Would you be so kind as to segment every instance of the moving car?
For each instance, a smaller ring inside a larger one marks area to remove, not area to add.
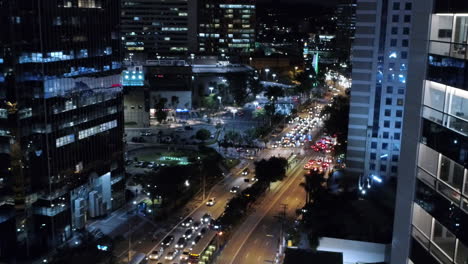
[[[248,175],[250,171],[249,168],[247,168],[243,170],[242,173],[243,176],[247,176]]]
[[[193,222],[193,218],[191,217],[186,218],[181,224],[183,227],[189,227],[191,226]]]
[[[175,258],[179,251],[176,248],[176,250],[168,252],[166,256],[165,257],[166,260],[173,260]]]
[[[210,221],[212,217],[207,213],[205,213],[201,218],[201,222],[204,224],[208,224]]]
[[[196,236],[192,242],[192,246],[193,245],[197,244],[202,237],[203,236],[200,235]]]
[[[162,247],[159,251],[155,250],[150,253],[148,257],[151,260],[156,260],[160,259],[161,256],[163,252],[163,248]]]
[[[200,231],[198,233],[199,236],[202,236],[206,233],[207,229],[208,228],[203,227],[205,228],[200,229]]]
[[[199,229],[201,227],[201,223],[199,221],[195,221],[192,226],[192,229],[195,230]]]
[[[175,246],[176,249],[181,249],[185,247],[186,243],[186,239],[184,237],[180,237],[177,242]]]
[[[180,256],[180,259],[181,261],[188,260],[190,252],[186,250],[182,252]]]
[[[191,238],[193,233],[193,229],[190,228],[186,230],[182,237],[182,238],[189,239]]]
[[[213,198],[209,198],[209,199],[206,203],[207,206],[213,206],[216,202],[216,201],[215,197],[211,197]]]
[[[237,193],[240,187],[238,186],[233,186],[230,190],[231,193]]]
[[[166,237],[162,242],[162,246],[167,247],[171,245],[174,239],[174,236],[170,235]]]

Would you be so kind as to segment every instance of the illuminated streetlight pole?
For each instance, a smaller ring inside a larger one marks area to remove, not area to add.
[[[211,95],[214,89],[214,87],[209,87],[210,93]]]
[[[268,82],[268,74],[270,70],[270,69],[267,68],[263,71],[265,71],[266,79]]]

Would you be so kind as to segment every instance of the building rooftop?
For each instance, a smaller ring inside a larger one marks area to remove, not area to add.
[[[343,257],[342,253],[335,252],[319,251],[315,252],[303,249],[299,249],[287,248],[285,254],[284,264],[308,264],[312,263],[317,264],[343,264]]]

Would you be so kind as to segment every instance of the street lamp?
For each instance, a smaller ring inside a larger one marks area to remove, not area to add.
[[[272,74],[273,80],[274,82],[277,75],[274,73]]]
[[[214,87],[209,87],[210,93],[211,95],[214,89]]]
[[[221,105],[221,101],[222,97],[220,96],[218,96],[217,98],[219,101],[220,106]]]

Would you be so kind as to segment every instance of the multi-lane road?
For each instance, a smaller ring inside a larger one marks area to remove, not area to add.
[[[214,187],[212,189],[206,196],[205,202],[202,204],[187,216],[192,218],[196,221],[200,221],[202,216],[207,213],[214,218],[219,217],[224,211],[225,206],[227,203],[235,194],[230,192],[231,188],[238,185],[240,188],[239,192],[248,187],[251,183],[244,182],[245,176],[241,175],[241,172],[248,167],[251,172],[247,177],[251,178],[253,175],[254,167],[253,162],[249,162],[244,166],[242,166]],[[154,263],[179,263],[181,253],[186,250],[188,251],[191,246],[191,243],[196,235],[194,235],[187,241],[187,245],[181,249],[177,249],[176,257],[172,260],[166,260],[165,257],[171,252],[175,252],[176,248],[175,247],[179,238],[183,236],[187,228],[182,226],[183,219],[179,224],[170,231],[166,236],[173,236],[174,239],[170,246],[165,248],[163,253],[159,258],[159,260],[155,260]],[[266,158],[276,155],[276,156],[281,155],[285,156],[291,154],[291,150],[286,151],[285,149],[268,149],[259,153],[258,157],[259,159]],[[155,245],[148,253],[149,254],[154,251],[159,251],[161,247],[161,242],[163,239]],[[212,206],[207,206],[206,201],[214,196],[216,203]],[[213,233],[208,232],[203,236],[213,236]],[[206,239],[201,239],[199,243],[209,242]],[[300,167],[302,171],[302,166],[300,166]],[[281,186],[279,183],[277,186]],[[207,228],[207,225],[203,225]],[[276,186],[272,188],[277,188]]]
[[[273,156],[279,156],[287,158],[293,153],[300,153],[295,162],[288,170],[286,179],[281,182],[272,184],[271,189],[256,203],[254,210],[236,230],[215,262],[221,264],[262,263],[272,263],[278,250],[281,226],[278,216],[280,212],[286,213],[287,218],[291,219],[295,218],[295,210],[304,206],[305,196],[304,190],[299,185],[303,178],[304,171],[302,166],[310,159],[324,156],[304,149],[300,148],[272,148],[261,151],[256,155],[256,160]],[[218,217],[223,213],[225,205],[235,194],[229,192],[233,186],[239,186],[241,191],[251,184],[244,182],[244,176],[240,173],[248,166],[252,174],[254,170],[253,160],[245,161],[222,181],[213,187],[206,196],[206,200],[186,216],[198,221],[206,212],[214,218]],[[162,246],[161,241],[168,236],[173,236],[174,239],[170,246],[165,247],[158,260],[151,260],[151,263],[181,263],[180,259],[181,253],[193,247],[192,242],[201,228],[195,231],[191,238],[187,242],[184,248],[179,248],[173,259],[169,260],[165,259],[169,252],[174,252],[178,240],[186,232],[187,228],[182,226],[183,219],[158,242],[146,248],[152,248],[147,253],[148,255],[154,251],[159,251]],[[205,224],[207,231],[198,243],[207,244],[215,234],[214,231],[210,231]],[[212,206],[207,206],[205,201],[214,196],[217,202]],[[314,135],[318,133],[318,128],[311,131]],[[282,133],[286,133],[292,128],[288,128]],[[250,178],[255,175],[250,174]]]

